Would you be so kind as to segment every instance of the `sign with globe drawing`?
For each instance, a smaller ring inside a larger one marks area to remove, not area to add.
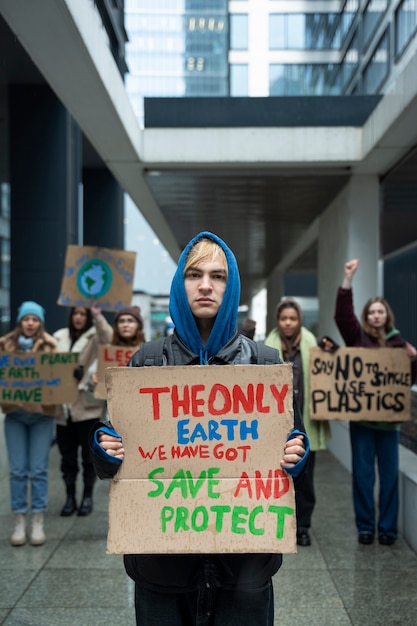
[[[68,245],[67,250],[61,288],[57,303],[63,306],[77,306],[90,307],[95,302],[102,310],[117,311],[126,306],[131,304],[133,292],[133,281],[136,252],[88,246]]]

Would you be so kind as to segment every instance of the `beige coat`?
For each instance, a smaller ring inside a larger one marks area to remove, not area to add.
[[[15,404],[1,404],[2,411],[6,414],[18,410],[23,410],[29,413],[39,413],[52,416],[55,414],[56,409],[56,405],[41,405],[37,403],[25,404],[21,403]],[[40,337],[37,339],[32,347],[31,352],[47,352],[49,353],[57,351],[57,341],[49,334],[45,331],[43,331]],[[13,331],[1,337],[0,338],[0,351],[11,353],[16,352],[21,352],[18,346],[15,336],[14,331]]]
[[[105,345],[111,342],[113,334],[112,328],[103,315],[99,315],[94,321],[94,325],[79,337],[72,347],[68,328],[63,328],[58,330],[53,334],[58,343],[58,352],[79,352],[79,365],[84,365],[84,375],[78,385],[78,397],[76,402],[70,405],[59,405],[55,414],[55,418],[58,424],[65,426],[70,412],[73,422],[79,422],[102,417],[104,409],[103,403],[98,400],[96,405],[89,402],[85,390],[88,378],[88,372],[90,367],[97,358],[98,345]]]

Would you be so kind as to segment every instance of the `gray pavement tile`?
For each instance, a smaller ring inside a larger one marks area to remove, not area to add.
[[[22,568],[18,570],[11,569],[4,575],[0,575],[0,609],[10,609],[14,607],[19,600],[25,593],[37,575],[37,570],[24,569]]]
[[[18,602],[17,608],[95,608],[98,604],[103,608],[126,607],[127,597],[133,597],[133,592],[129,592],[130,583],[124,571],[113,570],[109,571],[98,570],[48,569],[41,571]]]
[[[79,609],[75,608],[63,609],[13,609],[5,621],[1,622],[4,626],[100,626],[106,623],[120,624],[126,626],[135,624],[134,608],[125,608],[113,608]]]

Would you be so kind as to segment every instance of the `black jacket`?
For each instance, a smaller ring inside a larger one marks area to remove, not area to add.
[[[123,556],[127,574],[135,581],[144,587],[158,591],[180,592],[193,590],[204,571],[210,570],[217,586],[229,589],[245,589],[258,588],[266,584],[272,575],[277,572],[282,563],[282,555],[278,554],[248,554],[130,555]],[[258,351],[256,343],[243,335],[236,333],[230,340],[208,364],[217,365],[257,364],[258,360]],[[173,365],[195,365],[200,363],[199,356],[190,351],[175,333],[165,339],[161,363],[151,359],[148,364]],[[112,478],[118,470],[120,464],[105,460],[102,455],[97,454],[92,443],[91,449],[93,462],[97,475],[101,478]],[[129,366],[142,366],[147,364],[145,352],[140,350],[132,356]],[[294,402],[295,429],[305,432],[299,411]],[[278,351],[272,348],[267,348],[270,358],[270,363],[282,363]],[[148,355],[151,344],[155,346],[155,358],[161,352],[157,342],[150,342],[146,351]],[[98,423],[90,434],[93,443],[94,434],[103,424]]]

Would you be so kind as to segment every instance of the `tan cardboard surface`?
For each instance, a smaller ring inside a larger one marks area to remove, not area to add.
[[[67,248],[61,288],[57,304],[64,306],[81,306],[89,308],[95,302],[102,310],[111,311],[117,311],[131,303],[133,291],[133,281],[136,252],[87,246],[68,245]]]
[[[105,371],[110,418],[115,428],[123,437],[125,459],[110,488],[108,553],[263,552],[296,552],[295,500],[292,480],[279,466],[287,436],[293,427],[292,369],[290,365],[271,366],[214,366],[110,368]]]
[[[402,348],[381,348],[377,349],[359,348],[339,348],[333,355],[318,348],[313,348],[310,352],[310,417],[317,420],[330,419],[357,421],[362,420],[396,422],[411,420],[411,376],[410,359]]]
[[[16,353],[8,353],[0,352],[0,403],[5,404],[9,403],[22,405],[36,403],[45,405],[67,403],[72,403],[76,401],[78,395],[77,382],[73,375],[74,370],[78,362],[78,353],[42,353],[38,352]]]

